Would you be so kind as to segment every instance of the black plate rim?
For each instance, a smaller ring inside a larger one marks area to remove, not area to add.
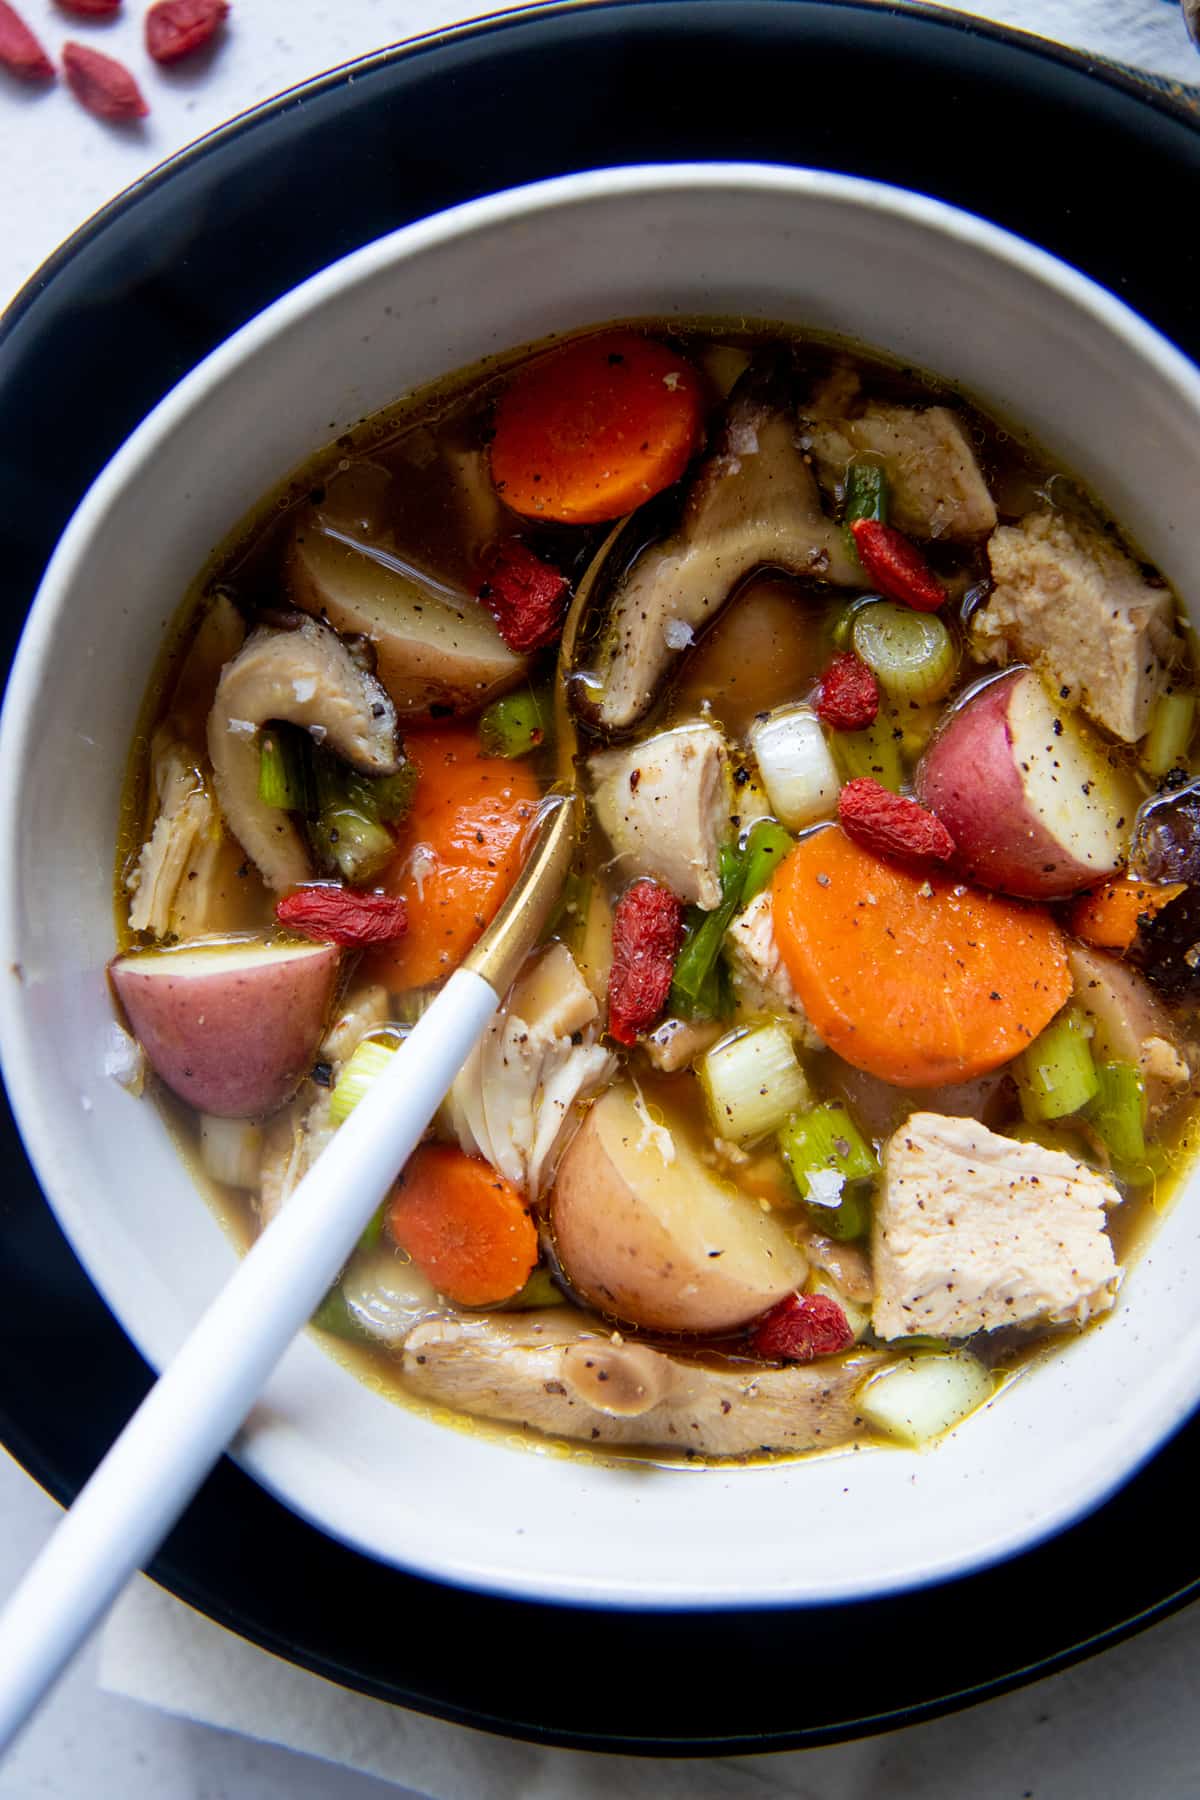
[[[405,1697],[332,1658],[323,1658],[264,1628],[249,1629],[235,1611],[165,1553],[150,1571],[160,1585],[228,1629],[312,1673],[393,1704],[466,1725],[551,1746],[633,1752],[645,1755],[740,1754],[832,1743],[948,1714],[1055,1672],[1121,1642],[1200,1596],[1200,1578],[1181,1586],[1123,1620],[1044,1657],[951,1693],[793,1733],[772,1731],[764,1735],[694,1734],[674,1738],[614,1736],[550,1728],[535,1719],[490,1716],[478,1707]],[[224,145],[315,97],[374,70],[417,58],[429,50],[518,28],[527,21],[568,20],[581,12],[619,11],[629,0],[553,0],[547,4],[491,13],[444,30],[433,31],[347,63],[285,91],[234,118],[161,163],[86,220],[30,277],[0,316],[0,344],[73,259],[145,196]],[[1122,67],[1016,29],[929,4],[880,5],[874,0],[841,0],[849,11],[914,16],[970,36],[1005,44],[1116,89],[1196,132],[1200,119],[1187,104]],[[51,1458],[9,1419],[0,1396],[0,1437],[18,1462],[61,1503],[68,1504],[78,1487],[51,1467]],[[582,1603],[568,1610],[588,1612]]]
[[[452,27],[432,30],[336,66],[316,77],[294,85],[240,113],[161,161],[94,212],[42,261],[0,313],[0,343],[75,256],[141,199],[225,144],[325,92],[403,60],[413,60],[432,50],[511,29],[529,20],[567,19],[585,9],[594,13],[619,7],[628,0],[542,0],[541,4],[493,10]],[[1183,101],[1122,65],[1020,29],[923,0],[905,0],[899,5],[880,6],[877,0],[840,0],[849,11],[913,15],[971,36],[995,40],[1084,74],[1150,105],[1193,129],[1200,128],[1200,115]],[[637,0],[640,5],[656,4],[659,0]]]

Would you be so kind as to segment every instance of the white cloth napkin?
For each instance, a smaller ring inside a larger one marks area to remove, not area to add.
[[[539,1749],[448,1725],[350,1693],[255,1649],[179,1603],[147,1581],[139,1579],[118,1603],[103,1633],[100,1680],[106,1689],[190,1718],[300,1750],[387,1779],[430,1800],[588,1800],[619,1793],[627,1800],[737,1800],[753,1792],[839,1800],[886,1793],[895,1800],[961,1800],[962,1795],[1054,1794],[1056,1800],[1092,1800],[1103,1791],[1154,1791],[1157,1800],[1193,1795],[1187,1748],[1178,1736],[1180,1719],[1196,1712],[1174,1685],[1173,1672],[1194,1662],[1200,1646],[1200,1616],[1194,1611],[1153,1634],[1153,1653],[1133,1647],[1039,1687],[931,1726],[835,1748],[751,1759],[662,1762]],[[1200,65],[1174,0],[981,0],[963,11],[1040,34],[1148,72],[1166,86],[1196,90]],[[1098,1784],[1098,1722],[1121,1720],[1125,1767],[1146,1773],[1152,1786],[1105,1790]],[[1025,1779],[1013,1768],[1013,1744],[1028,1745]],[[1129,1676],[1135,1665],[1139,1673],[1137,1706],[1130,1710]],[[1056,1732],[1037,1735],[1054,1707]],[[1162,1757],[1174,1731],[1178,1757]],[[1157,1673],[1147,1682],[1147,1659]]]

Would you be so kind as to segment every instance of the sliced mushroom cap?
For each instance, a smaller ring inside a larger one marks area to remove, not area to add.
[[[736,1361],[699,1363],[640,1344],[618,1344],[592,1326],[571,1322],[558,1308],[550,1312],[443,1319],[419,1324],[405,1339],[403,1366],[406,1385],[418,1395],[480,1417],[529,1425],[550,1435],[610,1446],[647,1446],[719,1456],[831,1448],[863,1435],[866,1428],[854,1402],[861,1384],[883,1361],[877,1353],[861,1352],[783,1369]],[[609,1383],[587,1383],[603,1369],[610,1371]]]
[[[287,812],[259,799],[259,729],[268,722],[289,722],[301,727],[357,769],[376,776],[394,773],[404,761],[397,742],[395,709],[381,685],[360,667],[335,632],[308,619],[296,631],[256,631],[222,673],[208,724],[208,746],[218,797],[226,822],[271,889],[281,892],[311,878],[312,868],[306,844]]]
[[[628,731],[647,713],[681,653],[714,619],[740,584],[757,568],[774,568],[792,575],[848,586],[862,586],[862,573],[850,555],[839,526],[824,513],[816,480],[798,444],[795,408],[787,401],[761,391],[753,369],[732,396],[717,448],[703,461],[688,492],[678,530],[643,553],[618,581],[609,599],[605,625],[572,684],[572,702],[581,717],[604,731]]]

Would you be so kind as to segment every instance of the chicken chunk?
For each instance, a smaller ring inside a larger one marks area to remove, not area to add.
[[[565,945],[554,944],[526,969],[456,1078],[445,1103],[445,1119],[465,1153],[482,1157],[534,1201],[548,1188],[560,1158],[582,1119],[581,1104],[602,1088],[616,1069],[615,1058],[597,1042],[599,1006]]]
[[[808,424],[802,440],[811,447],[822,486],[834,493],[843,485],[849,461],[864,452],[882,460],[888,478],[891,522],[901,530],[919,539],[976,539],[995,528],[997,510],[957,414],[942,405],[921,409],[873,402],[858,417]]]
[[[631,746],[594,753],[588,761],[595,815],[626,875],[653,877],[687,903],[713,910],[720,903],[719,852],[733,834],[733,802],[728,753],[720,730],[707,722],[696,722],[664,731]]]
[[[1133,743],[1147,732],[1152,707],[1165,682],[1168,663],[1178,652],[1172,592],[1164,586],[1150,586],[1133,560],[1109,537],[1086,522],[1048,511],[1028,514],[1017,525],[997,528],[987,548],[995,585],[987,605],[973,618],[971,648],[979,660],[1005,662],[1011,654],[1033,664],[1065,702],[1079,705],[1092,720],[1123,741]]]
[[[388,1022],[391,1015],[391,1005],[388,990],[378,983],[365,983],[351,989],[344,997],[319,1049],[319,1059],[336,1067],[346,1062],[364,1036]]]
[[[763,891],[731,922],[725,941],[735,995],[742,1013],[751,1017],[766,1014],[782,1022],[792,1035],[809,1048],[823,1048],[823,1042],[807,1018],[776,943],[769,891]]]
[[[403,1365],[407,1387],[420,1396],[486,1418],[529,1424],[546,1434],[615,1446],[651,1446],[717,1456],[746,1455],[769,1449],[796,1452],[842,1444],[864,1433],[855,1405],[858,1388],[882,1359],[868,1352],[790,1368],[702,1365],[574,1323],[557,1311],[441,1320],[418,1325],[406,1338]]]
[[[1061,1152],[999,1136],[972,1119],[923,1112],[912,1115],[886,1145],[884,1179],[875,1214],[872,1249],[876,1293],[872,1327],[885,1341],[923,1334],[957,1338],[1006,1326],[1082,1323],[1111,1307],[1121,1273],[1104,1227],[1106,1211],[1121,1201],[1116,1188],[1090,1168]]]

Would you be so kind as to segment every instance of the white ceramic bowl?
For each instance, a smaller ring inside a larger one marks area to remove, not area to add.
[[[196,1192],[153,1105],[131,1099],[103,1070],[111,1016],[103,969],[113,949],[111,867],[123,767],[163,630],[197,569],[256,498],[363,415],[438,375],[555,331],[626,316],[731,315],[782,320],[854,338],[961,383],[986,405],[1021,423],[1090,485],[1185,595],[1200,593],[1194,486],[1200,451],[1200,378],[1189,363],[1117,301],[1054,259],[969,215],[894,188],[820,173],[738,164],[588,173],[485,199],[399,231],[324,271],[251,322],[164,399],[98,479],[69,526],[45,578],[18,654],[0,728],[0,1052],[21,1129],[53,1209],[93,1279],[143,1354],[161,1368],[230,1270],[234,1251]],[[1113,1317],[1034,1371],[930,1454],[874,1449],[752,1470],[663,1471],[536,1454],[438,1426],[368,1390],[305,1337],[289,1350],[234,1448],[243,1465],[298,1512],[370,1554],[433,1576],[522,1596],[627,1605],[796,1604],[874,1595],[967,1571],[1032,1543],[1095,1504],[1133,1471],[1200,1399],[1200,1265],[1193,1182],[1133,1271]]]

